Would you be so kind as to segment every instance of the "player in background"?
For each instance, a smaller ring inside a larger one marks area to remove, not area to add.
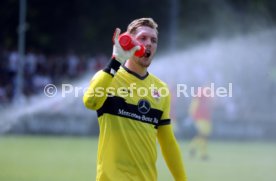
[[[207,91],[207,87],[201,87],[200,91],[197,94],[192,100],[189,109],[189,115],[193,121],[196,129],[196,134],[192,140],[189,146],[189,151],[190,157],[194,157],[197,152],[198,152],[202,160],[207,160],[209,157],[207,147],[208,149],[208,139],[211,133],[212,127],[212,122],[213,98],[210,96],[206,95]]]
[[[122,48],[118,40],[120,29],[116,29],[114,37],[114,42],[112,59],[106,67],[95,74],[90,83],[90,85],[83,98],[84,104],[87,108],[97,111],[98,119],[100,130],[98,146],[97,169],[96,181],[157,181],[157,170],[156,166],[157,154],[157,139],[161,148],[162,154],[173,177],[177,181],[187,181],[181,153],[172,129],[170,118],[170,94],[162,95],[160,90],[168,89],[167,85],[156,77],[146,71],[151,63],[156,51],[158,42],[158,32],[156,22],[151,18],[141,18],[133,21],[128,25],[127,32],[129,34],[146,48],[146,53],[141,58],[134,55],[136,51],[142,49],[138,45],[127,51]],[[141,94],[140,88],[144,88],[142,92],[148,91],[148,94]],[[154,89],[150,88],[153,84]]]

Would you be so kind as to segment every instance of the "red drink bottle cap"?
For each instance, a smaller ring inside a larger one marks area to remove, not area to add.
[[[135,52],[135,56],[140,57],[144,56],[145,52],[145,47],[142,45],[140,45],[140,50],[138,50]]]

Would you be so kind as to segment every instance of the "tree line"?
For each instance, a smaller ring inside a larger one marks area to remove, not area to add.
[[[177,33],[182,37],[177,40],[180,44],[186,41],[190,42],[194,40],[207,38],[221,29],[226,29],[234,32],[236,27],[235,23],[240,22],[245,26],[240,29],[248,28],[248,24],[261,17],[270,24],[274,25],[276,17],[276,2],[271,0],[215,0],[211,1],[205,0],[177,0],[178,4],[177,8],[172,10],[172,0],[141,0],[137,1],[121,0],[103,0],[99,1],[83,0],[60,0],[56,1],[42,0],[27,0],[27,14],[26,47],[37,48],[48,53],[52,53],[65,52],[72,49],[80,53],[94,53],[98,52],[107,53],[112,53],[111,39],[113,32],[116,27],[120,27],[124,32],[129,22],[136,18],[145,17],[152,17],[159,23],[159,40],[161,48],[166,48],[167,42],[169,38],[169,29],[172,20],[170,15],[171,11],[177,11]],[[0,47],[12,49],[17,47],[17,32],[18,22],[19,0],[5,0],[0,2]]]

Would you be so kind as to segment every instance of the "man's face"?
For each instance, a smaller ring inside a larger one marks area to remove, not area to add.
[[[132,36],[141,44],[145,46],[146,50],[149,50],[151,54],[150,55],[149,57],[145,57],[137,58],[139,57],[134,57],[134,61],[138,63],[140,66],[144,67],[148,67],[150,64],[156,52],[158,39],[156,30],[146,26],[142,26],[138,28],[137,27],[136,34]]]

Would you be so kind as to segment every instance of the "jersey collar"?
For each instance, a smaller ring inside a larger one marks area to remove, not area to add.
[[[146,74],[147,75],[141,76],[135,72],[129,69],[123,64],[122,67],[129,73],[133,75],[138,78],[138,79],[143,80],[149,75],[148,71]]]

